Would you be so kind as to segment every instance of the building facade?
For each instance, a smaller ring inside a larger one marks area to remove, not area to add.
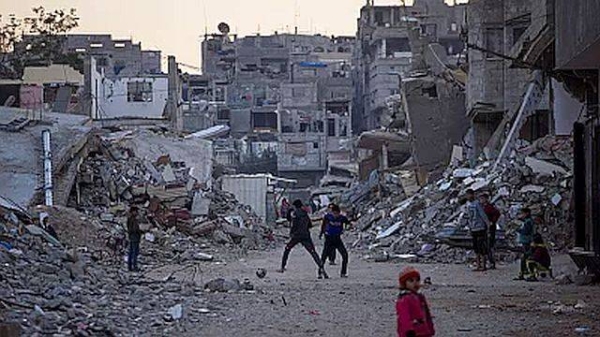
[[[209,78],[210,101],[216,104],[222,104],[228,112],[228,120],[220,121],[228,124],[234,137],[243,138],[251,142],[270,143],[269,148],[277,148],[277,165],[279,175],[299,180],[299,186],[315,185],[326,172],[330,155],[332,160],[349,157],[349,151],[339,144],[351,136],[351,116],[353,97],[353,84],[351,76],[352,53],[355,45],[353,37],[327,37],[319,35],[277,34],[266,36],[249,36],[241,38],[224,34],[207,35],[202,44],[202,58],[203,74]]]
[[[598,89],[600,85],[600,20],[596,17],[600,10],[600,2],[592,0],[580,0],[571,2],[555,1],[555,39],[556,71],[561,74],[562,84],[585,105],[581,116],[575,125],[573,133],[574,137],[575,246],[583,250],[579,253],[572,255],[580,267],[587,267],[598,275],[600,271],[598,260],[600,253],[600,124],[599,110],[600,93]]]
[[[463,51],[463,44],[460,39],[460,28],[464,20],[465,5],[448,6],[441,0],[416,0],[412,6],[376,6],[370,1],[361,9],[358,25],[354,58],[354,79],[355,83],[353,129],[358,132],[387,126],[387,119],[383,116],[388,109],[389,97],[399,95],[402,78],[411,72],[413,60],[409,36],[410,31],[417,29],[424,35],[428,36],[431,42],[438,42],[443,45],[449,55],[455,56]]]

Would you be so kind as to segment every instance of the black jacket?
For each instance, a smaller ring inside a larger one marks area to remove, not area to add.
[[[310,218],[307,213],[304,209],[293,207],[288,213],[287,219],[291,222],[290,238],[299,240],[311,238],[309,229],[312,225]]]
[[[141,239],[142,234],[137,217],[133,216],[130,215],[127,220],[127,227],[129,238],[130,241],[135,242],[139,242]]]

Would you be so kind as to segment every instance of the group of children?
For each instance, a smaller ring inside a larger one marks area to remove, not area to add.
[[[495,246],[497,223],[501,216],[500,212],[491,202],[488,194],[481,194],[477,200],[474,190],[468,189],[464,197],[467,223],[473,239],[473,249],[476,255],[476,271],[485,271],[487,266],[486,262],[489,261],[491,269],[495,269]],[[550,271],[550,256],[541,234],[536,233],[535,223],[529,208],[522,208],[519,212],[519,218],[522,223],[516,231],[518,236],[517,241],[521,255],[521,264],[519,275],[514,280],[537,281],[539,275]]]
[[[291,223],[290,236],[290,240],[285,248],[281,264],[280,272],[284,273],[290,251],[299,243],[310,253],[318,268],[318,278],[330,278],[324,269],[325,262],[329,257],[333,262],[336,249],[342,257],[342,264],[340,276],[343,278],[347,278],[348,258],[348,254],[341,237],[344,231],[345,226],[349,225],[349,221],[347,217],[341,214],[340,206],[330,203],[327,214],[323,218],[320,235],[320,238],[325,237],[324,247],[321,256],[318,255],[311,237],[310,230],[312,223],[307,211],[304,206],[301,200],[295,200],[291,206],[287,209],[286,218]]]
[[[321,226],[320,238],[325,237],[325,242],[321,257],[317,253],[310,235],[311,221],[305,208],[300,200],[296,200],[292,205],[284,205],[288,220],[291,224],[290,240],[285,248],[280,271],[284,272],[291,249],[299,243],[310,253],[318,267],[318,278],[329,278],[324,268],[325,262],[336,250],[340,252],[342,259],[341,277],[347,277],[348,254],[341,238],[345,226],[349,224],[348,218],[341,214],[339,206],[331,204]],[[399,337],[425,337],[434,336],[435,330],[430,310],[424,295],[420,293],[421,283],[421,276],[418,270],[412,267],[406,267],[401,272],[398,279],[400,292],[396,303],[397,325],[397,333]],[[467,221],[473,237],[473,244],[477,257],[478,270],[485,270],[486,258],[490,263],[492,268],[495,268],[494,248],[497,222],[501,215],[499,210],[491,203],[487,194],[481,195],[477,201],[473,190],[468,190],[466,197]],[[551,273],[551,261],[549,253],[541,235],[535,231],[535,223],[528,208],[521,208],[519,217],[522,222],[521,226],[517,229],[518,241],[522,254],[520,272],[516,279],[521,280],[535,281],[539,275]]]

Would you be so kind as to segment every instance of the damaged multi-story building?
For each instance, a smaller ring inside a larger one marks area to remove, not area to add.
[[[519,141],[532,141],[546,135],[573,140],[573,190],[574,200],[571,209],[575,222],[573,259],[580,268],[599,274],[600,234],[598,215],[600,208],[598,182],[598,118],[600,55],[600,25],[596,15],[600,10],[598,1],[508,0],[472,0],[469,4],[467,27],[468,32],[469,70],[467,97],[467,109],[473,132],[472,142],[473,156],[483,155],[496,159],[496,166],[508,157]]]
[[[229,126],[234,137],[245,140],[245,148],[257,156],[268,151],[276,154],[277,170],[279,175],[299,180],[299,186],[315,185],[325,173],[330,162],[349,160],[350,149],[345,145],[351,134],[351,120],[353,85],[351,77],[351,62],[354,45],[354,37],[327,37],[319,35],[281,34],[248,36],[241,38],[229,36],[224,29],[221,34],[207,35],[202,44],[203,74],[209,78],[208,90],[211,94],[210,103],[217,107],[214,111],[226,111],[228,121],[223,121]]]
[[[401,78],[407,75],[410,70],[413,58],[409,38],[409,31],[418,27],[423,34],[429,36],[432,42],[438,42],[443,45],[448,55],[455,56],[462,52],[464,46],[460,39],[460,28],[464,20],[465,5],[448,6],[441,0],[416,0],[413,5],[377,6],[370,1],[360,10],[354,59],[355,73],[355,110],[353,129],[358,132],[388,126],[392,118],[388,115],[390,100],[399,95]]]
[[[489,157],[496,157],[501,149],[500,145],[505,132],[505,128],[526,103],[533,106],[534,114],[523,121],[523,126],[515,137],[531,141],[548,134],[569,135],[572,130],[572,123],[577,117],[579,106],[555,80],[549,81],[547,73],[551,63],[553,50],[548,49],[553,44],[554,1],[538,0],[521,1],[513,0],[496,1],[486,0],[474,0],[469,3],[467,24],[468,40],[469,78],[467,88],[467,110],[472,126],[472,156],[477,156],[483,152]],[[526,95],[530,87],[532,95]]]
[[[575,247],[578,247],[571,254],[578,267],[600,275],[600,164],[600,120],[599,116],[600,88],[600,21],[597,16],[600,11],[600,2],[593,0],[583,0],[574,2],[554,1],[555,71],[566,90],[583,103],[583,107],[577,112],[578,118],[573,129],[574,153],[574,181]]]
[[[168,79],[161,69],[161,51],[142,49],[141,43],[136,43],[129,39],[115,39],[109,34],[67,34],[51,36],[63,58],[76,58],[70,61],[75,69],[70,66],[61,64],[53,64],[39,55],[31,58],[28,63],[40,65],[33,67],[26,67],[20,84],[35,99],[24,99],[26,106],[40,106],[42,110],[48,111],[73,113],[86,115],[96,120],[127,118],[164,119],[164,112],[168,94]],[[30,49],[32,44],[36,43],[39,35],[25,35],[14,47],[17,54]],[[32,79],[31,73],[41,74]],[[72,80],[79,77],[82,80]]]
[[[161,74],[161,51],[157,50],[146,50],[142,49],[141,43],[135,43],[130,39],[114,39],[110,34],[66,34],[53,37],[60,40],[61,51],[63,55],[72,54],[78,54],[83,60],[91,56],[95,57],[97,61],[97,66],[102,69],[107,77],[119,75],[126,76],[136,76],[142,74]],[[35,35],[25,35],[22,40],[15,47],[16,50],[27,50],[29,46],[39,36]]]

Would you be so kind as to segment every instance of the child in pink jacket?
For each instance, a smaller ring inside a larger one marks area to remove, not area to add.
[[[435,332],[433,323],[429,308],[424,295],[420,294],[419,290],[421,286],[419,273],[414,267],[407,267],[399,274],[399,282],[401,291],[396,303],[397,323],[397,329],[398,337],[427,337],[434,336]]]

